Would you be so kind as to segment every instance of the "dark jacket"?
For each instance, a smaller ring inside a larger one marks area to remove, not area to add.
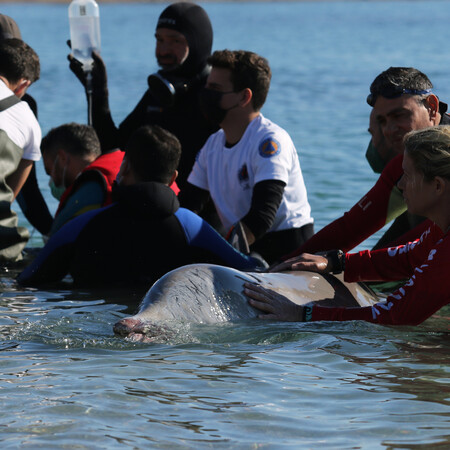
[[[52,237],[33,263],[20,274],[18,281],[26,285],[36,285],[61,280],[68,272],[72,275],[75,282],[80,285],[94,285],[138,283],[145,283],[149,286],[166,272],[186,264],[206,262],[230,266],[242,270],[250,270],[260,265],[257,261],[238,252],[202,219],[190,211],[179,207],[178,199],[170,188],[160,183],[149,182],[125,187],[117,187],[113,189],[113,204],[104,208],[86,213],[74,219],[63,227]]]

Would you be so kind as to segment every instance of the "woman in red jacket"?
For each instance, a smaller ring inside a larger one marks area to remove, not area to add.
[[[288,321],[337,321],[360,320],[383,324],[413,325],[421,323],[450,301],[450,126],[437,126],[408,133],[405,137],[405,154],[403,162],[404,174],[397,185],[403,193],[408,209],[412,213],[427,217],[432,223],[419,239],[400,246],[377,250],[345,254],[339,251],[333,251],[323,255],[303,254],[279,264],[273,270],[304,270],[322,273],[339,273],[344,270],[344,280],[349,281],[387,281],[409,279],[402,287],[390,295],[385,300],[370,307],[350,308],[334,308],[308,305],[298,306],[285,297],[255,284],[246,284],[245,292],[250,298],[250,304],[264,312],[259,318]]]

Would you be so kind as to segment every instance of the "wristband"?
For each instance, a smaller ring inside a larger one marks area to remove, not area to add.
[[[330,272],[334,274],[339,274],[343,272],[345,268],[345,253],[341,250],[334,250],[327,252],[325,255],[326,257],[329,261],[331,266],[330,268]]]

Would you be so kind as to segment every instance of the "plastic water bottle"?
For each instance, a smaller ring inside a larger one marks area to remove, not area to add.
[[[83,63],[83,67],[84,71],[88,72],[92,70],[93,61],[91,56],[92,50],[100,51],[100,31],[99,8],[97,3],[93,0],[74,0],[70,3],[68,11],[70,30],[72,54],[76,59]]]

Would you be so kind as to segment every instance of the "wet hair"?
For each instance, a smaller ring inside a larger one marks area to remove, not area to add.
[[[401,96],[403,94],[410,94],[412,90],[412,95],[416,95],[415,92],[427,91],[431,91],[433,86],[427,75],[417,69],[410,67],[390,67],[375,78],[370,87],[370,94],[367,98],[367,103],[373,107],[378,96],[382,96],[386,98],[393,98]],[[429,95],[418,94],[418,103],[421,103]]]
[[[424,174],[424,179],[429,182],[438,176],[450,180],[450,125],[445,126],[435,126],[410,132],[404,137],[405,151],[411,159],[416,169]]]
[[[58,149],[62,149],[71,155],[83,158],[96,158],[101,155],[101,149],[100,142],[95,129],[91,126],[72,122],[51,129],[42,140],[41,145],[41,149],[42,153],[48,155],[56,157]]]
[[[132,170],[139,181],[146,182],[152,181],[167,184],[169,183],[173,174],[178,166],[181,155],[181,145],[177,138],[171,133],[157,125],[148,125],[139,128],[132,134],[125,147],[125,156]]]
[[[220,51],[215,51],[207,61],[213,67],[227,69],[231,70],[231,80],[235,91],[239,91],[248,88],[252,91],[252,103],[255,111],[259,111],[264,104],[269,90],[271,78],[271,70],[267,59],[252,52],[240,50],[235,51],[225,50]]]
[[[5,77],[10,83],[16,83],[22,79],[22,78],[31,81],[32,83],[39,79],[40,75],[40,65],[38,56],[33,49],[22,40],[15,38],[0,40],[0,75]]]

